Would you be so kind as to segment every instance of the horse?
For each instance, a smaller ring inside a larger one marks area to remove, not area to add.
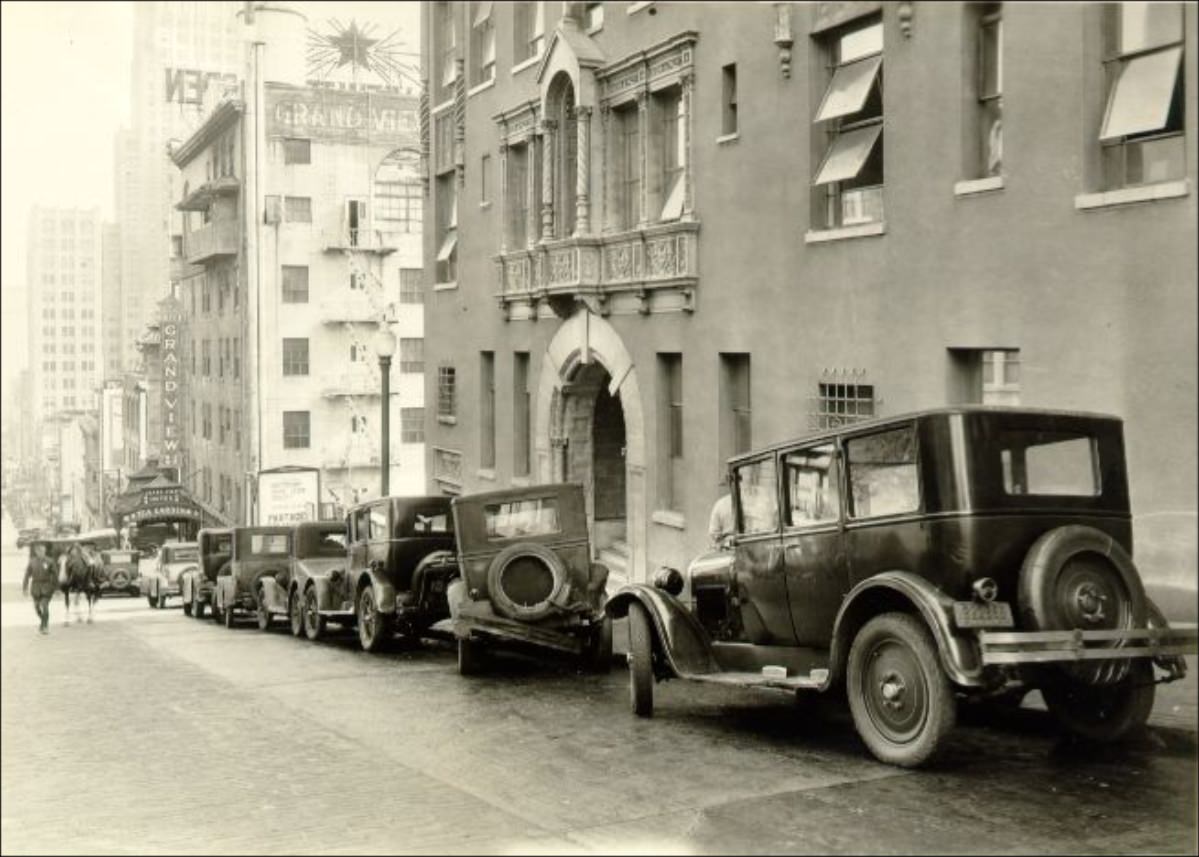
[[[75,593],[75,616],[77,622],[82,622],[79,599],[81,595],[86,597],[88,609],[87,622],[92,624],[94,603],[100,598],[101,566],[99,559],[76,544],[60,559],[60,588],[63,593],[67,614],[63,624],[70,624],[71,601],[70,594]]]

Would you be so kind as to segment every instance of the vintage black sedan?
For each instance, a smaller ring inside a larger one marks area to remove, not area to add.
[[[1050,709],[1070,731],[1094,740],[1112,740],[1145,723],[1154,702],[1154,681],[1179,679],[1186,673],[1182,654],[1196,652],[1195,627],[1171,628],[1147,596],[1132,557],[1133,537],[1121,420],[1112,416],[978,406],[941,409],[860,423],[739,456],[728,465],[737,525],[731,548],[694,559],[685,578],[671,569],[659,570],[654,583],[625,586],[607,605],[611,616],[629,618],[631,702],[636,715],[652,715],[654,681],[675,677],[796,692],[845,686],[855,726],[872,754],[884,762],[913,767],[931,758],[955,724],[957,696],[992,696],[1011,700],[1039,687]]]
[[[180,573],[179,583],[184,614],[199,619],[203,619],[206,606],[211,605],[213,609],[213,619],[218,621],[222,618],[216,611],[214,595],[218,574],[228,563],[232,555],[233,530],[229,528],[204,528],[197,533],[198,561],[196,569]]]
[[[604,613],[605,590],[609,569],[592,559],[583,489],[578,483],[537,485],[454,498],[453,505],[461,579],[452,582],[448,595],[451,619],[447,626],[457,639],[459,672],[464,675],[480,672],[486,647],[514,645],[559,651],[579,658],[585,667],[602,672],[610,666],[612,652],[612,622]]]
[[[285,526],[234,527],[232,535],[232,554],[230,560],[218,573],[214,595],[214,614],[222,617],[225,627],[234,628],[239,611],[253,612],[258,617],[258,606],[261,602],[261,581],[265,578],[276,578],[287,575],[292,535],[291,527]]]

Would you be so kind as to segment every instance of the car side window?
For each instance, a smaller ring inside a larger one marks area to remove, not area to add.
[[[918,511],[920,504],[916,451],[917,447],[914,426],[907,426],[876,434],[848,439],[846,446],[851,505],[850,514],[855,518],[879,517]]]
[[[372,541],[381,540],[387,540],[389,536],[387,520],[387,509],[386,505],[381,504],[369,508],[369,516],[370,538]]]
[[[777,531],[778,515],[775,462],[772,456],[738,466],[735,472],[740,510],[740,533],[750,535]]]
[[[787,526],[796,527],[837,521],[839,517],[839,470],[834,446],[832,443],[785,453],[784,467],[787,484],[788,515]]]
[[[354,516],[354,525],[353,540],[356,542],[363,542],[367,540],[369,536],[369,528],[368,524],[369,518],[369,509],[364,508],[357,511]]]

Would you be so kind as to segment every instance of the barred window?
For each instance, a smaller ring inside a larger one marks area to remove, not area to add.
[[[438,417],[454,419],[456,415],[456,398],[455,367],[443,365],[439,367],[438,378]]]
[[[283,445],[285,449],[310,448],[310,411],[284,411],[282,415],[283,419]]]
[[[814,411],[810,415],[812,419],[812,427],[819,429],[837,427],[875,416],[876,412],[875,394],[873,385],[849,383],[820,383]]]
[[[305,376],[309,374],[309,342],[307,338],[283,338],[283,376]]]

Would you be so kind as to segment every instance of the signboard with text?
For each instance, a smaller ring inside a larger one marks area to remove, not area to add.
[[[161,348],[163,379],[162,404],[162,446],[159,465],[169,467],[180,467],[180,443],[183,427],[183,420],[180,406],[182,398],[180,380],[179,346],[181,331],[182,312],[177,302],[169,299],[162,303],[163,309],[161,320]]]
[[[387,144],[415,143],[418,137],[418,102],[414,97],[391,93],[349,91],[334,89],[315,89],[268,86],[265,91],[266,103],[266,136],[271,137],[294,137],[338,143]]]
[[[314,468],[287,467],[259,472],[258,480],[257,524],[261,526],[272,525],[290,525],[318,519],[319,511],[320,487],[319,470]]]

